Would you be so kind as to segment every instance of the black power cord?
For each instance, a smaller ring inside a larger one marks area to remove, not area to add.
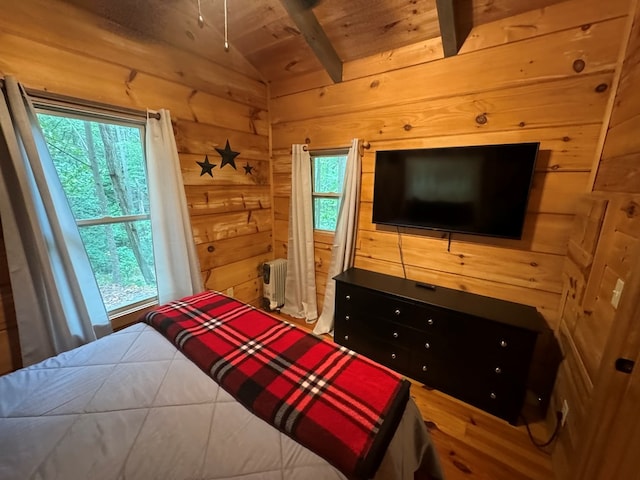
[[[397,225],[397,233],[399,250],[400,258],[403,270],[403,275],[405,279],[407,278],[406,271],[403,254],[402,243],[402,239],[399,228]]]
[[[562,418],[562,412],[556,410],[556,418],[557,420],[555,428],[550,438],[546,442],[542,443],[538,443],[533,436],[529,426],[529,423],[522,413],[520,413],[520,416],[524,422],[529,437],[533,445],[537,448],[545,453],[550,454],[542,448],[549,446],[556,438],[560,430]]]

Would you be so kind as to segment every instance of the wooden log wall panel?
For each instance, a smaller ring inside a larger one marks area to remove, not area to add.
[[[574,453],[580,434],[580,429],[586,420],[586,415],[593,388],[593,366],[585,352],[582,338],[576,341],[575,329],[600,321],[600,312],[594,315],[583,310],[584,298],[599,240],[608,203],[606,199],[602,199],[585,196],[579,201],[569,244],[568,255],[566,259],[563,275],[565,298],[558,335],[564,358],[557,379],[553,402],[556,408],[562,405],[561,399],[566,399],[571,406],[572,414],[568,419],[564,429],[563,438],[556,452],[563,460],[557,468],[562,471],[567,469],[566,463]]]
[[[198,256],[200,260],[200,268],[203,270],[211,270],[221,266],[241,260],[249,256],[257,256],[263,254],[267,254],[272,251],[272,237],[271,230],[254,234],[244,235],[237,237],[229,238],[211,242],[202,243],[197,245]]]
[[[16,319],[11,286],[9,271],[6,259],[6,254],[1,225],[0,227],[0,375],[10,372],[22,366],[18,334],[16,324]]]
[[[261,308],[262,304],[262,278],[255,278],[248,281],[235,286],[234,285],[233,297],[239,300]]]
[[[563,471],[561,478],[573,478],[570,472],[577,468],[573,463],[583,442],[589,421],[597,413],[592,411],[592,399],[598,387],[598,380],[603,368],[602,361],[609,338],[617,327],[617,309],[611,305],[612,292],[618,279],[627,282],[631,276],[632,265],[640,253],[640,200],[638,196],[605,193],[594,196],[594,203],[589,210],[583,203],[579,209],[581,218],[576,223],[567,264],[575,268],[565,268],[565,276],[568,283],[568,297],[563,311],[559,333],[565,358],[556,385],[552,402],[555,408],[559,408],[565,399],[570,406],[571,412],[566,425],[559,438],[559,446],[554,453],[553,459],[558,471]],[[572,418],[574,409],[576,415]]]
[[[270,189],[268,185],[247,187],[248,186],[222,186],[203,185],[201,186],[190,186],[186,191],[187,205],[192,216],[248,210],[267,209],[271,208],[271,202]]]
[[[0,374],[8,373],[21,367],[19,340],[17,333],[17,328],[13,327],[5,330],[0,330]]]
[[[218,96],[261,108],[266,108],[266,88],[264,83],[183,50],[179,50],[167,44],[159,44],[155,42],[141,42],[139,36],[105,19],[95,17],[64,2],[43,0],[31,0],[24,2],[13,2],[7,4],[0,22],[0,28],[5,31],[24,36],[37,41],[44,41],[48,44],[125,66],[134,64],[139,70],[177,82],[183,83]],[[26,19],[32,27],[27,31],[20,29],[21,24],[14,21],[15,17]],[[91,48],[87,50],[87,39],[91,39]],[[101,29],[96,36],[96,25]],[[57,28],[50,28],[53,23]]]
[[[465,242],[452,242],[450,251],[447,250],[447,241],[439,238],[401,234],[401,246],[405,265],[414,265],[458,275],[479,278],[557,293],[561,293],[561,275],[564,257],[557,255],[540,254],[535,252],[503,248]],[[358,239],[361,251],[374,258],[391,262],[400,263],[400,251],[397,233],[371,232],[360,231]]]
[[[290,76],[284,79],[280,79],[270,86],[270,91],[272,98],[273,98],[312,89],[331,85],[333,81],[326,70],[322,69],[309,72],[305,72],[294,76]]]
[[[472,54],[450,57],[442,60],[339,84],[273,99],[271,103],[271,121],[276,124],[357,111],[362,112],[388,105],[409,104],[417,101],[462,95],[476,92],[501,89],[548,80],[614,70],[626,19],[620,18],[593,24],[584,29],[580,26],[546,35],[508,44],[495,48],[478,51]],[[578,74],[573,66],[576,61],[584,61],[584,67]],[[313,108],[299,108],[300,105],[313,106]]]
[[[536,171],[588,171],[591,167],[593,159],[593,152],[596,146],[600,130],[599,124],[533,129],[526,128],[509,131],[468,133],[461,135],[437,137],[410,138],[380,142],[371,142],[371,149],[365,152],[362,165],[363,172],[374,172],[375,150],[389,150],[407,148],[431,148],[464,145],[475,145],[540,141],[540,149],[536,164]],[[287,168],[290,169],[290,160]]]
[[[314,77],[316,72],[323,68],[320,61],[302,35],[296,35],[284,39],[276,45],[265,47],[251,54],[247,55],[248,60],[260,65],[261,72],[266,78],[275,79],[296,75],[303,75],[307,73],[313,73]],[[263,60],[268,58],[268,63]]]
[[[640,152],[640,140],[635,134],[640,126],[640,114],[614,127],[608,132],[605,146],[603,152],[602,157],[606,159],[609,158],[619,157]]]
[[[426,63],[435,60],[444,58],[441,37],[427,39],[427,40],[362,58],[343,63],[343,81],[354,79],[398,69],[403,68],[420,63]]]
[[[272,169],[274,174],[282,174],[287,175],[291,174],[291,146],[289,146],[285,153],[283,153],[274,150],[272,154]]]
[[[470,13],[472,14],[472,24],[477,24],[484,23],[519,14],[524,10],[521,0],[472,0],[472,8]],[[531,0],[526,3],[527,9],[538,9],[547,7],[557,2],[553,0]]]
[[[293,22],[288,15],[285,9],[279,0],[265,0],[260,2],[250,1],[235,1],[229,4],[230,28],[234,30],[232,38],[232,44],[247,56],[262,48],[274,45],[282,39],[291,36],[300,36],[298,29],[292,28]],[[233,23],[244,26],[241,30],[233,28]]]
[[[594,189],[598,191],[615,191],[640,193],[640,152],[617,157],[609,158],[602,158],[599,164],[599,168],[594,186]]]
[[[85,98],[114,105],[140,109],[168,108],[175,118],[197,121],[235,130],[266,135],[268,131],[266,111],[196,90],[190,86],[173,82],[141,72],[134,68],[129,68],[54,47],[0,31],[0,38],[5,49],[0,60],[0,73],[19,75],[20,81],[34,89],[51,91],[72,97]],[[218,111],[226,111],[223,116]]]
[[[214,270],[209,270],[205,280],[205,288],[213,290],[224,291],[231,286],[240,285],[246,282],[249,282],[259,278],[260,268],[264,263],[272,259],[272,254],[262,254],[225,265]]]
[[[217,188],[227,186],[245,186],[249,187],[269,185],[269,162],[267,158],[261,161],[244,159],[241,154],[235,158],[236,169],[230,165],[226,165],[222,168],[220,155],[216,153],[207,155],[209,162],[216,165],[212,170],[212,175],[205,174],[201,176],[202,170],[201,166],[196,162],[201,162],[205,160],[205,155],[187,154],[180,154],[180,162],[185,186],[209,186],[212,188]],[[251,173],[246,173],[243,167],[248,164],[252,168]]]
[[[540,36],[581,25],[586,25],[627,15],[627,0],[613,0],[604,4],[599,0],[569,0],[522,13],[489,23],[485,21],[475,26],[469,34],[458,55],[468,53],[517,41]],[[443,58],[441,39],[439,37],[356,60],[345,62],[343,66],[343,81],[377,74]],[[331,85],[332,81],[326,73],[321,71],[305,73],[305,79],[289,78],[276,81],[272,86],[271,92],[274,97],[282,96],[316,88]],[[493,1],[488,10],[495,12],[496,6]],[[528,3],[529,8],[534,8],[535,4]]]
[[[637,10],[635,16],[624,65],[604,148],[594,184],[594,191],[640,193],[640,141],[637,134],[640,124],[640,10]]]
[[[82,8],[87,8],[101,16],[109,18],[120,24],[135,30],[139,37],[150,39],[159,39],[165,43],[179,46],[182,50],[193,51],[213,61],[252,78],[261,78],[254,68],[236,49],[224,50],[222,24],[211,20],[220,18],[221,10],[218,2],[202,2],[202,10],[206,25],[201,29],[197,23],[197,5],[192,2],[167,2],[163,0],[152,0],[131,2],[127,0],[112,0],[108,2],[88,2],[84,0],[65,0]]]
[[[274,202],[273,206],[274,216],[275,220],[281,220],[288,221],[289,217],[289,197],[274,197]]]
[[[269,147],[267,137],[250,133],[233,131],[207,124],[178,119],[173,122],[177,147],[180,152],[192,154],[210,154],[220,158],[215,148],[224,148],[227,139],[232,147],[242,145],[242,158],[253,160],[262,160],[268,157]]]
[[[192,217],[191,221],[195,243],[199,244],[261,232],[272,231],[271,213],[270,210],[263,209],[261,210],[250,210],[205,216]]]
[[[568,126],[597,123],[601,121],[609,95],[606,89],[601,92],[599,86],[611,84],[613,73],[605,73],[573,77],[492,91],[414,102],[410,105],[395,105],[383,107],[364,115],[360,111],[332,115],[324,118],[278,124],[274,129],[278,131],[278,143],[273,145],[276,149],[300,142],[300,132],[313,143],[317,138],[330,139],[343,137],[346,128],[353,137],[362,137],[365,133],[369,142],[382,142],[388,139],[433,137],[465,134],[469,132],[492,132],[510,130],[524,130],[532,128]],[[487,123],[479,124],[477,120],[483,114]]]
[[[241,265],[249,259],[272,258],[269,135],[267,86],[255,76],[231,65],[206,59],[183,49],[156,41],[61,1],[26,0],[7,5],[0,22],[0,75],[13,75],[28,88],[139,110],[167,108],[171,112],[178,149],[182,162],[183,177],[192,223],[205,279],[215,278],[215,288],[225,291],[237,285],[243,300],[254,301],[260,297],[254,286],[260,286],[258,267],[243,269],[244,275],[238,275],[228,265]],[[237,171],[228,166],[220,170],[221,159],[215,148],[223,148],[227,140],[234,151],[241,152],[236,159]],[[202,161],[206,155],[217,165],[213,177],[200,176],[201,169],[195,161]],[[242,167],[247,163],[255,168],[247,175]],[[207,250],[208,245],[215,248],[213,256]],[[7,352],[0,347],[0,355]]]
[[[460,50],[459,55],[486,48],[551,33],[569,28],[575,25],[588,25],[610,19],[628,15],[628,0],[611,0],[605,3],[598,0],[583,0],[578,2],[572,1],[567,1],[547,6],[474,27]]]
[[[623,69],[617,93],[615,107],[611,117],[609,127],[613,127],[638,115],[640,111],[640,96],[637,92],[637,86],[640,80],[640,10],[635,11],[634,21],[625,57]]]
[[[533,252],[564,255],[572,225],[572,218],[568,215],[564,215],[540,213],[532,213],[526,217],[522,239],[518,240],[495,238],[489,238],[483,239],[483,244],[491,245],[506,248],[529,250]],[[372,223],[372,202],[361,202],[358,223],[359,231],[376,231],[381,228]],[[457,241],[477,242],[477,238],[471,235],[455,234],[453,238]],[[417,236],[426,235],[425,231],[413,228],[402,228],[401,233],[406,234],[413,234]]]

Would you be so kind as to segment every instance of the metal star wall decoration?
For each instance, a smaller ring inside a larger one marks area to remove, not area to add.
[[[222,162],[220,168],[222,168],[229,163],[233,168],[237,170],[235,163],[235,158],[241,153],[232,151],[229,144],[229,140],[227,138],[226,144],[224,150],[216,147],[216,151],[220,154],[222,158]]]
[[[245,175],[247,174],[252,175],[252,171],[254,168],[254,167],[249,165],[248,162],[247,162],[244,167],[243,167],[245,171]]]
[[[200,175],[201,176],[202,176],[206,173],[213,177],[212,173],[212,169],[217,166],[215,165],[217,164],[212,164],[209,162],[208,155],[206,155],[205,158],[204,162],[196,162],[201,168],[202,169]]]

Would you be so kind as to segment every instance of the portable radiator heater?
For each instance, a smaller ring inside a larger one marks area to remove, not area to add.
[[[264,263],[262,267],[263,287],[263,302],[266,309],[274,310],[284,305],[285,299],[285,285],[287,269],[287,261],[284,259],[277,259]]]

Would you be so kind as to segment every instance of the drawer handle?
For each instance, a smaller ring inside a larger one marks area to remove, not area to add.
[[[508,344],[507,343],[505,340],[501,340],[500,343],[500,345],[502,348],[506,348]]]
[[[394,312],[396,316],[399,316],[401,313],[400,309],[396,309]]]
[[[399,336],[398,332],[394,332],[393,335],[394,338],[398,338]]]
[[[429,325],[433,325],[434,323],[433,319],[431,318],[430,317],[427,321],[428,326]]]
[[[497,396],[495,393],[491,392],[490,394],[490,398],[493,400],[494,400],[498,397]]]
[[[425,343],[425,349],[430,349],[430,345],[427,341],[427,343]]]
[[[349,321],[350,320],[350,316],[348,315],[345,316],[345,321]]]
[[[501,368],[500,367],[496,367],[495,369],[495,373],[497,374],[501,374],[502,372]]]
[[[349,336],[347,335],[345,335],[344,338],[347,342],[349,340]]]
[[[396,359],[396,354],[394,353],[392,353],[391,356],[392,359]]]
[[[345,298],[346,300],[350,300],[351,299],[350,295],[346,295]]]
[[[422,371],[425,372],[427,371],[427,366],[425,365],[422,366]]]

